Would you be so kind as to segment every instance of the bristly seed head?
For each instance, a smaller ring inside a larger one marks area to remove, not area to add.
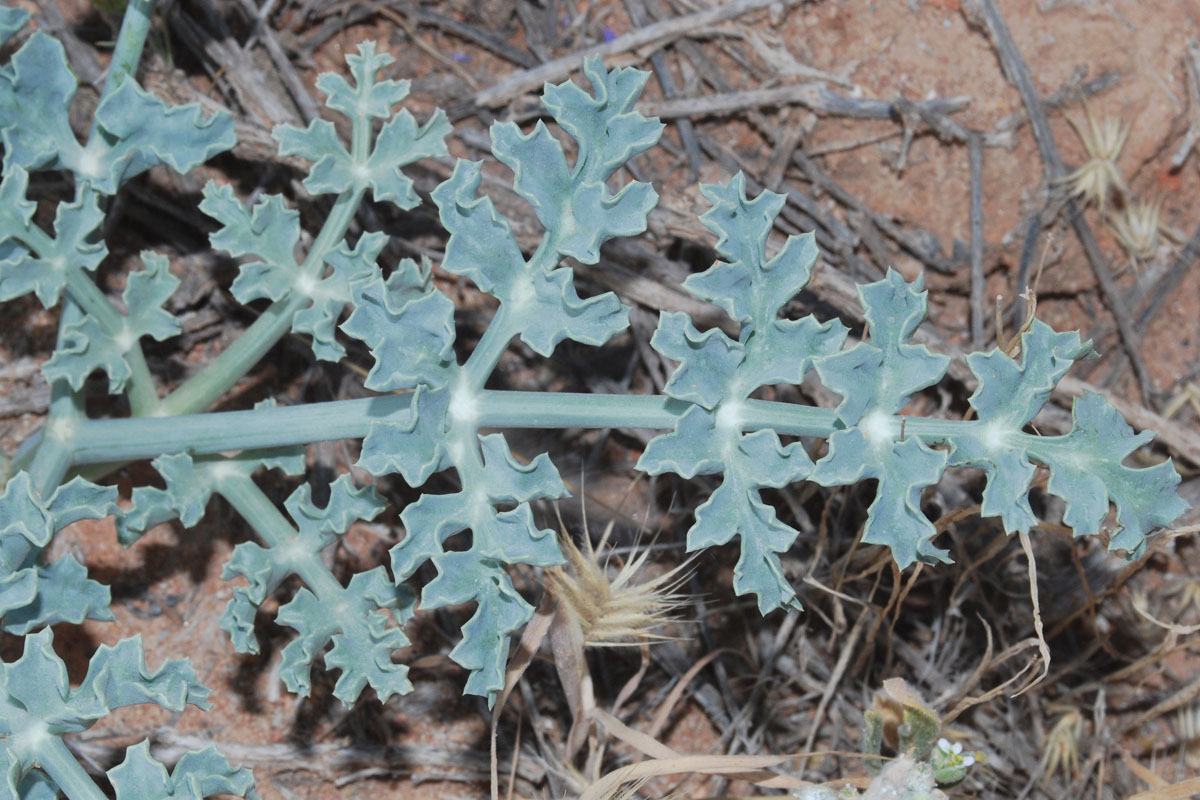
[[[1085,103],[1086,128],[1068,116],[1068,121],[1076,132],[1083,144],[1089,160],[1061,180],[1070,186],[1070,196],[1081,197],[1085,203],[1094,202],[1102,209],[1108,208],[1110,197],[1114,192],[1121,198],[1128,194],[1128,189],[1116,161],[1128,137],[1130,127],[1117,119],[1107,118],[1100,124]]]
[[[581,551],[564,531],[560,539],[567,565],[546,570],[547,587],[565,610],[576,618],[583,632],[585,645],[593,647],[643,644],[670,638],[658,633],[672,618],[672,613],[684,603],[677,590],[685,575],[688,561],[655,578],[636,581],[650,553],[649,549],[634,551],[615,573],[611,574],[608,563],[611,553],[602,562],[589,539],[585,536],[585,550]],[[604,549],[607,533],[599,548]]]
[[[1159,242],[1160,218],[1162,199],[1153,200],[1137,199],[1127,204],[1121,213],[1115,213],[1108,216],[1107,221],[1116,238],[1128,253],[1136,270],[1138,262],[1151,258],[1157,250]]]

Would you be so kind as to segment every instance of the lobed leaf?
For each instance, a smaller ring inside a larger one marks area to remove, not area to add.
[[[49,382],[64,381],[79,391],[92,371],[101,370],[107,374],[110,394],[121,393],[133,372],[125,356],[139,346],[137,340],[146,335],[160,341],[175,335],[180,331],[179,321],[162,307],[180,282],[170,273],[167,257],[145,250],[142,255],[144,268],[130,275],[123,296],[128,312],[119,331],[109,330],[94,317],[86,316],[66,326],[61,333],[58,347],[51,358],[43,365],[42,370]]]
[[[401,168],[423,158],[447,155],[444,139],[451,131],[450,124],[439,108],[424,125],[418,125],[408,110],[402,110],[387,121],[376,137],[371,152],[348,151],[340,141],[331,122],[315,118],[305,130],[289,125],[278,125],[272,133],[279,144],[281,155],[297,155],[314,163],[304,185],[311,193],[339,193],[371,189],[376,201],[389,201],[406,210],[419,204],[419,199]],[[374,42],[362,42],[357,55],[347,55],[347,62],[356,81],[353,87],[342,77],[333,73],[323,73],[316,84],[327,96],[326,105],[355,120],[355,130],[370,130],[371,119],[390,116],[392,107],[408,94],[408,81],[378,80],[378,73],[393,60],[389,55],[376,53]]]
[[[810,479],[825,486],[846,485],[868,478],[878,480],[876,495],[868,514],[862,541],[888,545],[898,566],[904,568],[919,559],[926,562],[949,561],[947,553],[930,544],[936,530],[920,508],[920,490],[938,481],[948,461],[946,452],[933,450],[915,437],[904,437],[902,422],[894,415],[906,405],[910,393],[939,382],[950,360],[908,341],[926,313],[928,299],[919,276],[911,285],[892,269],[883,280],[858,288],[868,325],[869,338],[846,350],[814,361],[821,382],[844,397],[836,413],[846,428],[830,435],[828,453],[816,466]]]
[[[7,42],[13,35],[21,30],[28,22],[31,16],[28,11],[18,7],[0,6],[0,46]]]
[[[1015,361],[997,347],[987,353],[973,353],[967,356],[968,364],[980,383],[969,400],[979,419],[954,436],[950,463],[955,466],[970,466],[983,469],[988,478],[982,498],[981,511],[982,516],[999,516],[1007,532],[1026,532],[1038,522],[1028,502],[1028,491],[1036,469],[1029,459],[1022,430],[1046,403],[1053,389],[1075,361],[1090,352],[1090,343],[1081,343],[1077,332],[1058,333],[1038,319],[1021,337],[1021,361]]]
[[[162,162],[183,173],[236,144],[231,114],[223,111],[206,118],[197,103],[172,108],[128,78],[102,100],[95,112],[96,133],[85,148],[77,141],[70,124],[70,107],[77,85],[60,42],[38,31],[13,56],[10,65],[0,70],[0,137],[5,149],[3,165],[6,174],[18,166],[25,169],[68,169],[98,193],[113,195],[121,183]]]
[[[545,567],[563,561],[552,531],[540,529],[534,523],[528,501],[538,498],[556,498],[568,495],[555,468],[544,453],[525,466],[515,461],[500,433],[478,437],[484,464],[468,490],[448,495],[424,495],[400,514],[407,534],[391,551],[391,564],[396,583],[407,579],[426,561],[432,562],[439,574],[422,590],[421,608],[435,608],[469,602],[478,603],[476,613],[463,629],[463,639],[450,654],[452,659],[471,671],[465,692],[493,697],[502,686],[510,633],[528,620],[534,609],[515,591],[504,565],[521,563]],[[466,551],[443,551],[443,543],[452,535],[469,529],[472,546]],[[511,510],[498,511],[495,504],[516,504]]]
[[[114,487],[101,487],[77,477],[59,487],[48,501],[42,502],[27,472],[20,472],[9,481],[0,497],[0,577],[0,629],[12,634],[23,635],[35,629],[63,622],[79,623],[86,619],[111,620],[109,588],[89,579],[85,568],[68,554],[49,564],[41,563],[38,557],[55,532],[69,524],[82,519],[100,519],[119,512],[116,502],[117,492]]]
[[[407,259],[387,281],[376,274],[350,285],[355,309],[340,327],[346,334],[365,342],[376,361],[364,382],[366,388],[381,392],[416,388],[420,386],[436,389],[446,385],[456,366],[453,344],[455,339],[454,303],[441,292],[413,288],[408,276],[417,271],[414,263]]]
[[[300,276],[294,253],[300,237],[299,215],[296,210],[287,208],[280,195],[267,195],[261,198],[249,212],[236,197],[231,186],[209,181],[204,188],[204,197],[199,206],[200,210],[220,223],[221,228],[209,236],[212,247],[227,252],[235,258],[252,256],[258,259],[241,265],[239,275],[231,289],[238,301],[244,303],[260,298],[279,300],[287,296]]]
[[[103,241],[94,235],[104,218],[95,192],[84,190],[73,203],[62,203],[57,208],[54,226],[55,236],[51,239],[38,229],[32,219],[34,204],[26,199],[28,173],[19,165],[7,170],[0,188],[0,238],[9,242],[8,257],[0,263],[0,300],[8,300],[33,291],[46,309],[56,304],[68,279],[68,272],[73,269],[95,270],[107,255],[107,249]],[[43,241],[36,253],[29,250],[34,241]]]
[[[186,752],[169,773],[165,766],[150,755],[149,742],[145,740],[127,748],[125,760],[107,772],[118,800],[140,800],[147,798],[198,800],[215,795],[232,795],[250,800],[257,800],[252,772],[244,768],[235,768],[211,745],[198,752]]]
[[[1036,457],[1051,468],[1047,490],[1067,501],[1063,522],[1075,530],[1075,535],[1096,534],[1109,512],[1109,499],[1116,506],[1116,522],[1109,548],[1125,550],[1133,556],[1140,554],[1145,547],[1145,534],[1157,527],[1167,526],[1189,507],[1175,491],[1181,479],[1170,459],[1151,467],[1139,469],[1125,466],[1123,462],[1133,451],[1154,437],[1148,430],[1136,435],[1126,421],[1100,394],[1087,393],[1075,400],[1073,408],[1074,427],[1066,437],[1038,441]]]
[[[781,309],[808,281],[817,253],[810,234],[790,237],[774,259],[766,259],[767,240],[784,197],[767,191],[752,200],[746,196],[744,179],[738,175],[725,186],[703,185],[701,190],[715,205],[702,219],[719,237],[717,251],[729,260],[687,280],[684,287],[697,297],[717,304],[742,325],[737,342],[716,328],[700,333],[684,313],[664,312],[650,344],[661,354],[679,363],[664,389],[671,397],[697,404],[680,415],[674,430],[650,441],[637,465],[651,474],[673,472],[685,477],[724,472],[724,482],[696,512],[696,520],[688,535],[689,552],[740,538],[741,553],[733,582],[738,593],[756,593],[762,613],[795,601],[795,592],[784,575],[778,554],[787,551],[798,532],[778,520],[773,509],[760,498],[762,488],[777,488],[807,476],[814,466],[800,443],[783,446],[774,431],[744,432],[744,402],[757,387],[773,383],[800,381],[816,359],[839,349],[847,332],[839,322],[818,323],[810,317],[796,322],[777,318]]]

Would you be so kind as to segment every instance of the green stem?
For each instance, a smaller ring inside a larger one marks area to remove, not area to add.
[[[250,477],[240,474],[232,474],[218,481],[217,490],[252,527],[269,548],[280,548],[299,535],[295,528],[253,481]],[[303,557],[290,557],[287,563],[292,573],[298,576],[321,602],[333,605],[343,597],[345,590],[329,571],[317,553],[306,552]],[[347,619],[341,622],[348,626],[358,625],[359,620]]]
[[[115,91],[126,77],[134,75],[142,54],[151,25],[151,21],[155,0],[129,0],[126,6],[120,31],[114,48],[104,86],[101,95],[101,102]],[[98,121],[94,119],[88,140],[94,139],[97,134]]]
[[[481,392],[489,377],[514,336],[520,332],[521,324],[508,310],[507,305],[502,303],[466,362],[460,370],[473,393]]]
[[[369,398],[164,418],[80,420],[74,433],[75,464],[98,464],[150,458],[163,454],[187,451],[197,455],[227,451],[298,445],[321,441],[366,437],[373,422],[409,423],[410,393]],[[661,395],[603,395],[579,393],[529,392],[484,390],[476,396],[479,411],[474,425],[484,428],[628,428],[671,429],[692,404]],[[741,414],[742,430],[771,429],[782,435],[826,438],[841,427],[833,410],[774,401],[746,400]],[[981,423],[905,416],[903,431],[928,443],[943,443]],[[1053,447],[1053,438],[1021,434],[1017,445],[1032,450],[1038,446]]]
[[[201,371],[163,399],[154,416],[173,416],[197,413],[204,410],[217,400],[257,363],[290,330],[295,314],[311,303],[311,297],[293,291],[285,298],[274,303],[224,351]],[[339,196],[300,270],[300,274],[316,278],[324,268],[324,258],[343,238],[362,200],[362,188],[346,192]]]
[[[37,759],[39,765],[57,785],[60,791],[64,793],[69,800],[106,800],[106,795],[99,788],[75,758],[65,743],[58,736],[51,736],[38,748]]]

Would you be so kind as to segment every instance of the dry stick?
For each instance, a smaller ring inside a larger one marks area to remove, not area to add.
[[[1138,315],[1137,322],[1138,328],[1144,330],[1159,311],[1167,298],[1173,294],[1175,289],[1191,267],[1200,257],[1200,226],[1198,226],[1177,256],[1167,272],[1155,287],[1152,299]],[[1131,301],[1130,305],[1135,307],[1136,303]]]
[[[531,69],[513,74],[475,95],[474,100],[478,106],[488,108],[497,107],[526,92],[540,89],[544,83],[563,79],[580,66],[584,59],[593,56],[605,58],[649,45],[662,44],[685,35],[699,28],[728,20],[750,12],[766,8],[777,0],[734,0],[711,9],[658,22],[616,38],[611,41],[572,53]]]
[[[981,134],[972,132],[968,138],[968,157],[971,183],[970,196],[970,241],[971,275],[970,295],[971,315],[972,349],[979,350],[984,348],[985,288],[985,277],[983,263],[984,242],[983,237],[982,179],[983,146]]]
[[[319,115],[319,108],[302,79],[285,52],[274,29],[270,26],[267,20],[259,18],[259,10],[252,0],[239,0],[240,5],[256,22],[255,31],[259,41],[264,46],[288,93],[295,104],[303,123],[307,124]]]
[[[701,163],[701,156],[694,126],[690,119],[678,119],[675,123],[689,163],[689,184],[698,180]],[[669,100],[680,96],[680,89],[676,85],[664,52],[659,49],[650,56],[651,65],[664,96]],[[646,27],[648,23],[648,12],[642,0],[625,0],[625,5],[634,24],[640,28]]]
[[[822,722],[830,702],[849,664],[859,638],[868,621],[876,613],[871,609],[864,609],[860,614],[845,641],[841,646],[841,652],[817,707],[804,747],[806,753],[812,751],[817,732]],[[807,767],[808,759],[806,755],[799,762],[796,768],[796,774],[802,777]]]
[[[912,236],[895,223],[870,209],[862,201],[838,184],[802,151],[798,150],[793,155],[793,161],[805,174],[810,182],[824,190],[838,203],[863,215],[878,229],[929,268],[942,273],[951,273],[955,271],[954,263],[930,253]]]
[[[1052,185],[1066,173],[1060,157],[1039,95],[1033,84],[1029,69],[1013,40],[1004,18],[993,0],[963,0],[962,11],[969,21],[985,28],[994,46],[1008,80],[1016,86],[1026,107],[1043,162],[1045,179]],[[1149,403],[1153,392],[1153,383],[1139,352],[1140,342],[1120,292],[1105,262],[1094,234],[1073,198],[1066,201],[1067,215],[1083,248],[1115,321],[1121,341],[1129,356],[1144,402]]]
[[[771,106],[799,105],[821,114],[867,119],[890,119],[896,114],[896,106],[890,101],[848,97],[832,90],[822,82],[808,82],[761,89],[753,89],[640,104],[639,109],[644,114],[666,118],[689,117],[730,114],[749,109]],[[960,96],[937,99],[918,104],[937,114],[950,113],[962,110],[969,105],[970,98]]]
[[[1079,84],[1086,72],[1086,67],[1081,66],[1053,93],[1042,99],[1042,106],[1047,109],[1057,109],[1063,107],[1078,98],[1092,96],[1115,86],[1123,77],[1118,70],[1109,70],[1089,81]],[[988,137],[1006,137],[1017,131],[1028,122],[1028,113],[1023,109],[1012,113],[1001,119],[996,125],[993,133]]]
[[[1183,141],[1170,162],[1172,169],[1179,169],[1186,160],[1188,156],[1200,141],[1200,43],[1193,39],[1187,43],[1188,56],[1183,58],[1191,91],[1191,108],[1193,119],[1188,128]]]

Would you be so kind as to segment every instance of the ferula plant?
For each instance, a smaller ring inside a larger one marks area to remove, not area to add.
[[[282,653],[281,677],[290,691],[307,694],[314,660],[339,673],[333,694],[350,705],[369,687],[382,700],[411,689],[406,667],[392,656],[409,642],[402,627],[415,611],[474,604],[450,657],[468,672],[464,691],[493,699],[502,687],[511,635],[531,617],[532,606],[510,580],[510,566],[550,567],[564,562],[556,535],[536,523],[529,503],[569,494],[548,455],[518,461],[498,428],[660,428],[637,464],[647,474],[723,475],[686,536],[689,551],[739,541],[734,590],[755,596],[762,613],[797,602],[779,558],[798,537],[760,493],[806,479],[827,487],[877,481],[863,540],[889,546],[898,565],[949,560],[919,502],[948,466],[983,470],[982,514],[1022,533],[1038,523],[1027,496],[1037,468],[1048,470],[1047,491],[1065,501],[1064,522],[1082,536],[1107,532],[1112,548],[1137,553],[1151,530],[1171,523],[1184,509],[1170,462],[1138,470],[1123,461],[1152,434],[1138,433],[1098,394],[1077,399],[1070,433],[1040,437],[1026,427],[1088,343],[1036,321],[1023,335],[1017,360],[998,350],[966,357],[978,381],[969,421],[904,414],[910,395],[941,380],[949,359],[910,341],[928,308],[921,281],[907,282],[896,272],[859,290],[868,328],[852,345],[841,322],[782,318],[781,307],[806,285],[818,255],[812,234],[793,236],[769,259],[766,244],[785,197],[768,192],[749,198],[743,177],[702,188],[720,261],[683,284],[690,293],[721,308],[741,327],[737,336],[698,330],[684,313],[663,313],[650,345],[677,365],[663,396],[501,391],[484,387],[514,338],[545,358],[565,339],[597,347],[628,327],[628,310],[612,292],[581,299],[566,259],[595,264],[605,240],[642,234],[658,194],[646,182],[623,182],[622,165],[655,145],[664,126],[634,110],[648,73],[585,61],[586,86],[569,81],[544,87],[545,114],[573,141],[572,158],[542,121],[527,132],[508,121],[491,127],[492,152],[513,173],[513,189],[532,206],[546,233],[531,255],[521,250],[508,223],[480,190],[482,163],[461,160],[431,195],[449,237],[440,269],[469,280],[500,303],[484,334],[465,360],[455,350],[454,302],[430,283],[431,264],[405,260],[387,272],[376,263],[388,236],[369,230],[347,241],[349,225],[365,196],[409,210],[420,202],[403,166],[445,155],[450,125],[441,111],[420,122],[399,106],[409,83],[384,77],[392,59],[368,42],[347,58],[348,76],[326,73],[316,81],[330,112],[349,119],[349,143],[325,119],[273,131],[282,153],[312,162],[304,185],[312,195],[333,195],[331,210],[299,259],[300,216],[280,195],[264,195],[247,208],[228,184],[208,183],[200,208],[217,223],[211,246],[242,261],[232,292],[241,303],[265,298],[270,304],[242,336],[183,384],[164,392],[143,358],[142,338],[168,339],[181,329],[164,304],[178,283],[166,255],[146,251],[118,299],[105,296],[91,277],[105,261],[104,219],[121,184],[157,165],[186,171],[234,145],[232,118],[166,104],[139,86],[134,73],[149,26],[152,0],[130,0],[102,94],[84,143],[72,132],[68,113],[77,84],[61,45],[40,31],[27,35],[0,71],[0,300],[33,293],[44,306],[61,309],[57,348],[42,368],[53,393],[46,424],[9,461],[0,502],[0,629],[25,638],[24,657],[0,667],[0,798],[105,797],[61,740],[120,706],[203,704],[206,692],[185,660],[147,670],[137,638],[98,651],[82,684],[72,689],[52,648],[49,625],[111,619],[109,590],[71,556],[46,557],[57,531],[79,519],[114,517],[124,543],[168,519],[194,526],[215,493],[227,500],[259,537],[237,546],[223,574],[236,584],[222,622],[237,652],[255,653],[257,608],[291,575],[304,584],[275,616],[296,635]],[[303,485],[279,509],[255,482],[262,468],[304,469],[303,445],[330,439],[361,439],[358,466],[375,476],[397,475],[415,489],[440,470],[455,471],[461,491],[423,494],[399,513],[400,536],[389,562],[341,582],[321,556],[355,521],[377,519],[385,506],[375,489],[338,476],[320,508]],[[304,335],[317,359],[339,361],[346,336],[363,342],[374,357],[363,399],[207,413],[289,330]],[[189,754],[169,772],[139,744],[108,775],[117,797],[201,797],[222,791],[254,797],[251,779],[214,751]],[[843,401],[833,410],[755,398],[759,387],[799,383],[810,370]],[[70,174],[75,194],[44,221],[28,194],[30,174],[40,169]],[[151,459],[166,488],[139,486],[119,505],[116,488],[87,481],[137,459]],[[99,370],[110,393],[127,396],[130,417],[99,419],[84,413],[84,380]],[[0,41],[17,35],[29,20],[20,8],[0,8]],[[418,594],[405,584],[428,561],[436,574]],[[470,532],[468,549],[445,550],[448,536]],[[815,464],[800,437],[828,442]]]

